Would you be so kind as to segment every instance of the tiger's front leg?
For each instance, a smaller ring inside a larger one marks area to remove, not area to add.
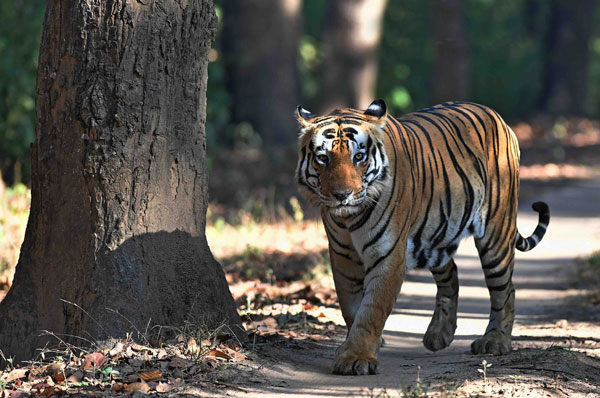
[[[405,270],[405,250],[395,250],[396,247],[407,247],[399,242],[388,252],[365,262],[364,291],[360,305],[356,311],[346,339],[336,352],[332,370],[334,374],[351,375],[365,375],[378,373],[377,355],[380,345],[380,340],[385,323],[394,306],[404,278]]]
[[[349,331],[354,323],[355,317],[363,297],[363,291],[364,269],[356,253],[353,250],[337,251],[330,243],[329,248],[330,257],[332,264],[332,271],[337,294],[342,314]]]

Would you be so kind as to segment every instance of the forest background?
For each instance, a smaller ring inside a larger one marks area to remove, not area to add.
[[[210,57],[207,124],[208,156],[214,160],[222,153],[241,147],[262,149],[273,159],[282,146],[295,149],[296,128],[292,110],[300,103],[312,112],[323,112],[342,105],[364,107],[375,97],[385,98],[391,114],[398,115],[445,100],[457,99],[474,101],[491,106],[514,126],[522,122],[533,125],[533,130],[522,131],[523,146],[535,138],[535,144],[552,145],[565,137],[566,116],[600,118],[600,9],[595,1],[583,0],[567,5],[566,1],[523,0],[503,1],[496,0],[371,2],[358,1],[353,9],[343,9],[343,1],[308,1],[294,0],[247,2],[217,0],[219,32]],[[34,98],[38,50],[45,7],[43,0],[15,1],[0,3],[0,169],[8,186],[20,182],[27,184],[30,178],[29,144],[33,141],[35,126]],[[561,162],[561,149],[554,149],[556,160]],[[359,28],[344,31],[343,24]],[[434,14],[441,4],[446,9]]]
[[[446,100],[467,100],[486,104],[497,110],[511,125],[519,137],[522,154],[521,178],[528,180],[595,177],[600,163],[600,34],[600,8],[597,0],[581,0],[571,3],[564,0],[456,0],[408,1],[364,0],[305,1],[299,0],[256,1],[216,0],[215,4],[219,22],[217,37],[210,54],[206,125],[210,204],[207,222],[223,233],[223,226],[308,218],[316,215],[314,209],[299,197],[294,179],[297,128],[294,111],[298,103],[317,114],[342,106],[364,108],[375,98],[384,98],[392,115],[399,115]],[[37,60],[45,7],[45,0],[14,0],[0,2],[0,171],[3,184],[0,215],[0,299],[10,287],[29,210],[28,187],[31,178],[30,145],[35,135],[35,93]],[[243,242],[235,251],[250,252],[257,242]],[[231,250],[221,250],[212,243],[214,252],[229,256]]]

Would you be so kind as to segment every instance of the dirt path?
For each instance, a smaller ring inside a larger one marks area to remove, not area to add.
[[[544,200],[551,206],[552,218],[548,233],[537,249],[527,253],[518,252],[514,278],[517,294],[513,354],[498,357],[469,355],[470,343],[485,330],[490,304],[478,258],[472,241],[463,242],[456,258],[459,270],[460,290],[456,337],[450,348],[437,353],[426,351],[421,342],[434,308],[435,286],[428,271],[413,271],[407,278],[395,308],[386,325],[384,335],[386,342],[379,355],[381,372],[378,376],[348,377],[331,375],[329,370],[335,349],[335,344],[291,344],[287,347],[273,347],[264,351],[260,367],[252,378],[241,384],[243,391],[229,390],[228,396],[386,396],[419,396],[419,387],[441,395],[446,388],[450,396],[503,396],[600,397],[600,333],[598,308],[588,304],[580,297],[584,292],[574,287],[575,259],[600,248],[600,181],[586,181],[562,187],[542,186],[534,188],[536,200]],[[535,215],[529,208],[531,201],[524,195],[518,222],[522,235],[529,235],[537,222]],[[487,372],[489,380],[486,384],[479,370],[484,359],[493,365]],[[420,385],[416,383],[420,366]]]

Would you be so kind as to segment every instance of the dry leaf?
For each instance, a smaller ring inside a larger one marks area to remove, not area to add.
[[[111,389],[112,391],[117,392],[122,391],[124,387],[124,384],[120,382],[116,382],[112,385]]]
[[[56,363],[52,363],[46,370],[49,375],[54,376],[59,373],[62,373],[62,371],[65,367],[65,364],[62,362],[54,362]]]
[[[169,378],[168,380],[168,384],[173,388],[175,388],[183,385],[184,383],[184,381],[180,378]]]
[[[157,355],[157,357],[160,361],[161,360],[167,357],[168,355],[167,351],[164,349],[160,349]]]
[[[192,362],[187,360],[187,359],[176,357],[170,360],[169,366],[173,368],[180,368],[184,367],[191,366]]]
[[[124,386],[123,391],[130,393],[132,393],[135,391],[139,391],[146,392],[150,391],[150,387],[148,385],[145,381],[139,381],[141,382],[136,382],[128,384]]]
[[[23,368],[19,368],[21,369],[14,369],[7,374],[2,375],[0,379],[0,381],[7,383],[18,379],[24,378],[29,370],[30,369]]]
[[[56,373],[53,378],[56,383],[58,384],[62,384],[64,382],[65,378],[63,374],[61,373]]]
[[[133,343],[131,346],[131,348],[135,351],[143,351],[145,350],[152,351],[152,349],[148,347],[143,346],[139,344]]]
[[[123,352],[125,348],[124,343],[119,341],[119,342],[116,343],[112,350],[109,351],[109,355],[112,357],[113,356],[115,356]]]
[[[147,382],[155,380],[162,378],[162,372],[159,370],[151,370],[149,371],[139,372],[138,375],[141,379]]]
[[[48,397],[54,394],[55,390],[55,387],[51,386],[50,386],[46,388],[41,392],[41,395],[48,396]]]
[[[215,349],[209,349],[205,354],[206,358],[209,359],[214,359],[219,358],[228,360],[233,359],[229,355],[219,350]]]
[[[167,383],[159,382],[155,388],[157,392],[161,393],[168,392],[174,388],[174,386],[172,386]]]
[[[102,353],[94,352],[96,353],[91,353],[85,356],[84,360],[83,369],[88,370],[96,369],[100,368],[108,362],[108,360]]]
[[[36,379],[41,377],[45,374],[47,369],[48,369],[49,365],[45,365],[38,368],[34,367],[31,369],[28,375],[28,381],[32,382]]]
[[[83,378],[83,372],[79,371],[77,371],[71,375],[67,378],[67,381],[71,383],[76,383],[81,382],[81,381]]]
[[[229,349],[228,351],[227,349],[227,354],[230,355],[233,360],[237,362],[245,360],[247,358],[245,354],[231,349]]]
[[[31,389],[38,390],[42,391],[49,387],[53,387],[52,386],[45,382],[41,382],[34,384],[31,388]]]
[[[190,338],[187,342],[187,351],[189,355],[196,355],[200,352],[200,348],[194,338]]]

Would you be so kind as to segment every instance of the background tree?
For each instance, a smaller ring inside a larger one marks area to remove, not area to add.
[[[297,68],[298,45],[301,29],[301,0],[231,0],[223,2],[224,20],[222,36],[223,55],[227,73],[227,85],[231,94],[232,122],[236,124],[247,122],[262,137],[264,145],[273,147],[295,144],[297,128],[296,122],[290,115],[300,101],[300,95]]]
[[[546,57],[543,89],[541,97],[540,110],[553,114],[586,115],[587,111],[586,107],[589,76],[588,71],[590,56],[590,41],[594,26],[595,10],[598,4],[598,0],[582,0],[573,2],[564,0],[552,0],[550,22],[545,39],[545,53]]]
[[[468,99],[469,83],[469,62],[468,45],[465,35],[462,8],[463,0],[432,0],[432,20],[435,49],[435,63],[433,81],[432,100],[433,104],[451,100],[464,100]]]
[[[325,26],[322,37],[323,63],[321,70],[320,111],[325,112],[338,107],[352,107],[360,109],[366,108],[372,101],[375,95],[378,65],[378,51],[381,35],[383,18],[387,0],[330,0],[325,19]]]
[[[37,118],[36,138],[32,148],[32,209],[12,289],[0,304],[0,346],[7,357],[28,358],[35,347],[43,347],[48,337],[38,335],[44,329],[64,336],[121,337],[132,325],[143,331],[147,325],[179,325],[187,321],[203,322],[212,327],[222,322],[239,323],[223,272],[212,256],[205,239],[206,189],[205,149],[205,96],[208,52],[215,35],[216,19],[211,0],[193,0],[183,5],[174,1],[130,1],[60,0],[48,2],[39,62],[36,101]]]

